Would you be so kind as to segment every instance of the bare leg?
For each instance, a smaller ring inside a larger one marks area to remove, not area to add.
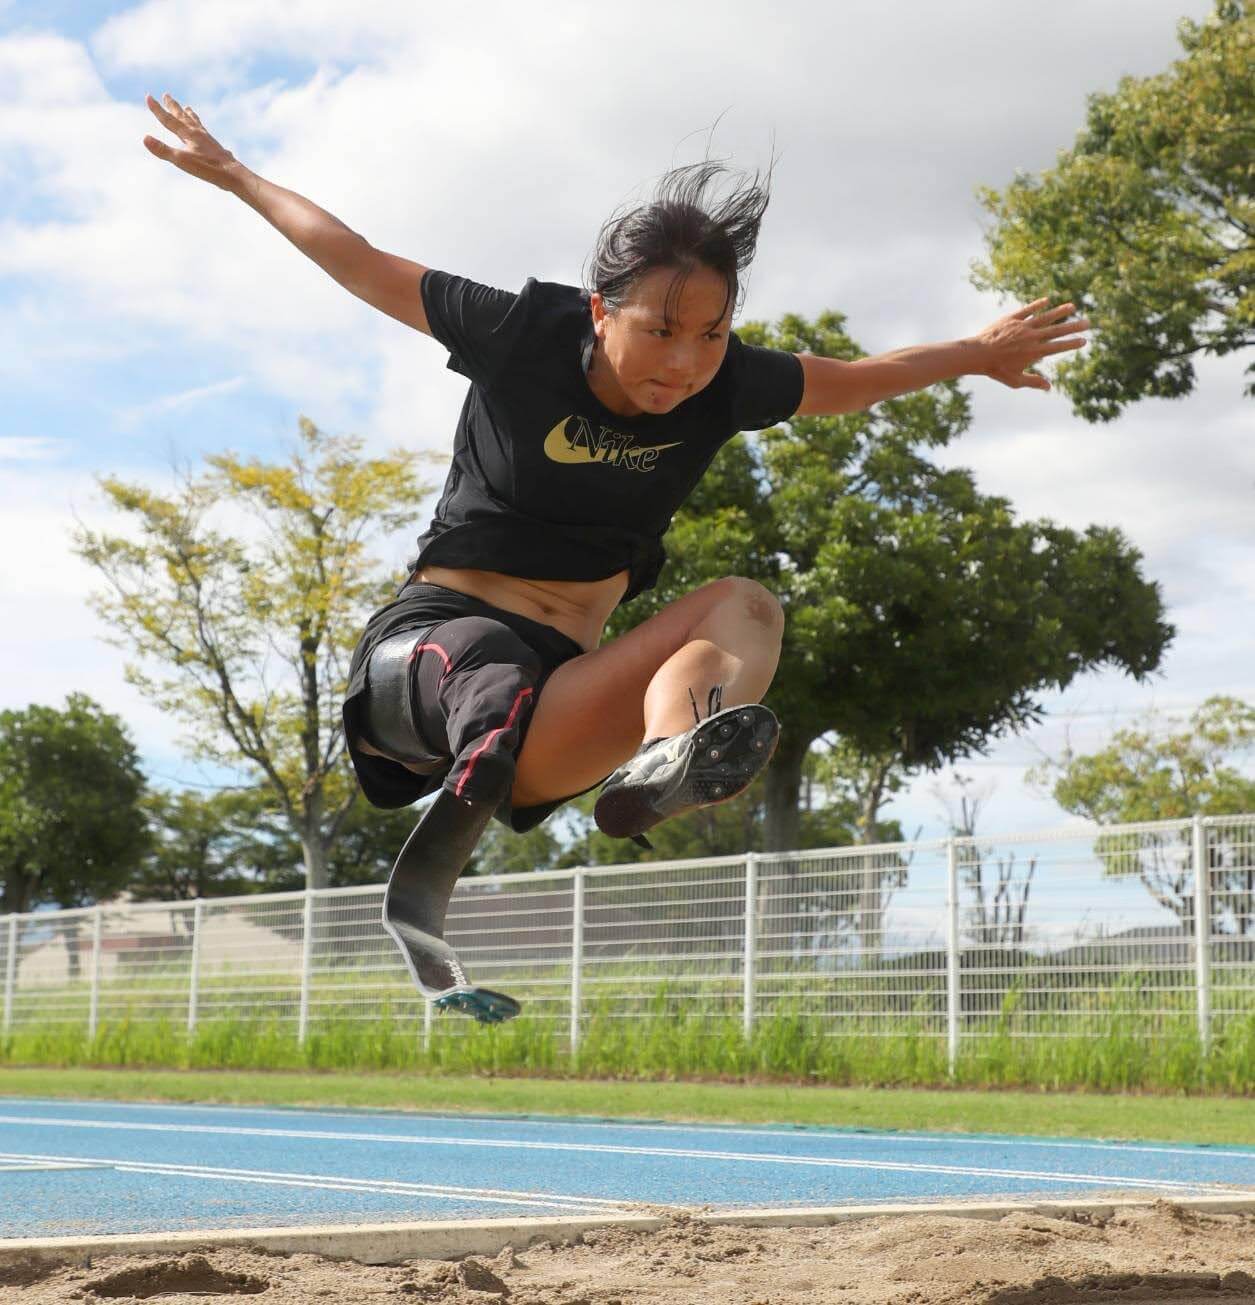
[[[644,738],[680,734],[694,725],[692,698],[704,715],[711,690],[721,684],[723,707],[758,701],[768,689],[779,659],[784,620],[778,600],[755,581],[728,577],[693,591],[615,641],[559,667],[541,692],[519,759],[512,799],[515,808],[550,801],[592,786],[633,755]]]

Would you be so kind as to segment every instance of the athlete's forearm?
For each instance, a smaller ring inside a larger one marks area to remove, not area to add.
[[[347,288],[354,289],[364,254],[374,250],[365,239],[334,216],[302,196],[266,180],[236,161],[231,167],[233,182],[230,190],[264,218],[301,251]]]
[[[979,340],[968,338],[950,342],[913,346],[850,362],[806,354],[798,355],[804,374],[804,395],[797,415],[830,415],[863,410],[880,401],[926,388],[938,382],[970,374],[985,374],[989,366],[989,351]]]
[[[987,353],[975,339],[962,339],[953,341],[912,346],[859,360],[851,364],[852,370],[869,389],[877,392],[877,399],[893,397],[925,388],[938,382],[972,374],[982,374],[988,363]]]

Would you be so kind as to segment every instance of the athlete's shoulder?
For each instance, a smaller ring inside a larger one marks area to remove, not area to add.
[[[546,354],[556,347],[565,350],[568,346],[577,345],[591,320],[586,293],[576,287],[561,283],[529,278],[519,295],[519,303],[525,314],[526,330],[520,342],[520,357],[531,359]]]
[[[563,314],[587,315],[589,309],[587,293],[578,287],[563,283],[541,280],[533,277],[528,279],[521,293],[529,298],[539,310]]]

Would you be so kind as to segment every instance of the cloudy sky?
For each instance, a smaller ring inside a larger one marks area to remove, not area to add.
[[[84,602],[94,579],[67,546],[73,517],[105,523],[93,484],[100,472],[162,483],[172,464],[223,449],[278,456],[302,415],[371,443],[447,451],[462,391],[437,345],[352,299],[236,199],[157,162],[139,143],[155,126],[142,97],[169,90],[254,171],[311,197],[382,248],[509,288],[530,276],[576,281],[601,220],[668,166],[700,156],[716,118],[715,150],[750,168],[779,153],[773,195],[743,316],[839,309],[869,352],[972,333],[1010,306],[972,289],[968,267],[982,253],[982,214],[974,190],[1049,165],[1082,124],[1087,93],[1163,69],[1177,55],[1176,20],[1206,16],[1210,0],[1144,0],[1136,6],[982,0],[804,0],[785,6],[643,2],[634,5],[341,3],[336,0],[146,0],[0,0],[0,620],[0,706],[58,702],[78,688],[127,718],[151,776],[165,784],[205,779],[180,756],[175,728],[124,684],[122,662]],[[1087,427],[1061,398],[970,379],[975,425],[949,454],[1026,516],[1122,526],[1162,585],[1179,635],[1159,678],[1144,687],[1104,674],[1047,699],[1049,722],[964,768],[988,791],[986,831],[1062,824],[1058,808],[1024,788],[1023,769],[1069,737],[1084,748],[1147,707],[1180,714],[1217,691],[1255,697],[1255,555],[1250,522],[1255,458],[1237,359],[1201,365],[1199,392],[1182,402],[1143,402],[1114,424]],[[909,832],[943,833],[933,779],[920,779],[893,809]]]

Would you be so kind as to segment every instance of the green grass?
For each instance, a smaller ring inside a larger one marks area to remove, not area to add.
[[[36,1066],[251,1070],[406,1071],[428,1074],[542,1075],[602,1079],[726,1079],[876,1087],[974,1087],[1244,1093],[1255,1090],[1255,1015],[1230,1018],[1220,1026],[1209,1055],[1203,1055],[1191,1020],[1115,1011],[1083,1021],[1067,1015],[1005,1015],[969,1022],[953,1078],[948,1071],[945,1041],[930,1018],[900,1019],[892,1032],[869,1024],[831,1021],[799,1009],[760,1020],[747,1040],[738,1017],[660,1001],[627,1019],[609,1005],[596,1008],[585,1023],[577,1054],[569,1054],[560,1022],[527,1016],[488,1030],[450,1016],[439,1018],[429,1046],[424,1046],[412,1020],[345,1018],[315,1022],[301,1045],[293,1021],[232,1019],[203,1023],[190,1037],[181,1026],[135,1016],[104,1021],[92,1039],[79,1023],[21,1027],[0,1039],[0,1064]]]
[[[0,1096],[490,1113],[841,1127],[1201,1143],[1255,1146],[1255,1112],[1249,1099],[1039,1092],[841,1088],[792,1085],[596,1081],[544,1078],[501,1078],[403,1073],[211,1072],[22,1068],[0,1068]]]
[[[1196,1035],[1194,999],[1183,977],[1127,971],[1084,989],[1051,991],[1026,987],[1020,975],[999,986],[995,974],[979,976],[985,988],[964,993],[967,1003],[989,1003],[963,1015],[959,1059],[951,1076],[947,1059],[944,1006],[937,992],[889,987],[881,993],[870,976],[817,976],[786,990],[782,976],[763,981],[770,995],[749,1039],[743,1035],[738,984],[693,973],[629,984],[623,975],[603,974],[585,992],[579,1051],[569,1053],[563,1001],[534,977],[536,998],[524,990],[524,1016],[491,1030],[454,1017],[437,1019],[429,1046],[420,1040],[412,990],[371,985],[368,976],[346,971],[318,981],[310,994],[314,1017],[303,1045],[296,1037],[295,1005],[271,993],[269,1013],[220,1015],[250,1008],[238,990],[204,985],[201,1023],[189,1037],[165,987],[133,981],[102,986],[98,1032],[87,1038],[85,990],[67,989],[41,1021],[36,1006],[19,1008],[13,1030],[0,1038],[0,1065],[238,1070],[407,1071],[429,1074],[540,1075],[599,1079],[775,1081],[836,1086],[951,1087],[1243,1094],[1255,1091],[1255,986],[1225,990],[1208,1055]],[[859,1013],[879,1004],[886,1012],[874,1018]]]

